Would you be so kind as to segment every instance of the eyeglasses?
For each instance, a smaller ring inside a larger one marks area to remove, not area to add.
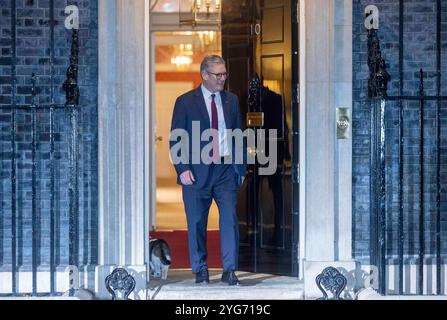
[[[226,78],[228,77],[228,73],[224,72],[226,73],[214,73],[207,71],[207,73],[212,74],[216,77],[216,79],[220,80],[221,79],[224,77]]]

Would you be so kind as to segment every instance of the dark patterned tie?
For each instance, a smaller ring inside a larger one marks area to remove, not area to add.
[[[219,138],[217,133],[219,129],[218,124],[218,115],[217,108],[215,100],[215,94],[210,95],[212,99],[211,106],[211,128],[216,130],[215,134],[213,134],[213,149],[211,154],[213,159],[214,164],[218,161],[219,155]]]
[[[215,101],[215,94],[212,94],[211,96],[212,100],[211,104],[212,120],[212,129],[218,130],[218,116],[217,107]]]

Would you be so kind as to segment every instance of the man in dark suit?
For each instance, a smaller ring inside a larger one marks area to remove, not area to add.
[[[235,140],[227,130],[234,129],[242,129],[241,118],[238,99],[236,95],[224,90],[224,86],[227,76],[225,61],[219,56],[211,55],[205,57],[201,65],[201,72],[202,82],[201,86],[177,98],[174,109],[171,131],[178,129],[185,130],[188,134],[188,140],[176,139],[171,134],[171,159],[180,154],[172,148],[178,143],[187,148],[180,151],[183,159],[180,163],[174,163],[178,178],[178,183],[182,185],[183,198],[187,219],[190,262],[192,270],[196,275],[196,283],[209,283],[209,276],[207,263],[206,234],[209,211],[213,198],[216,202],[219,210],[219,221],[221,244],[222,263],[224,270],[221,281],[233,285],[240,284],[235,272],[238,266],[239,238],[239,229],[236,209],[237,201],[237,194],[246,174],[246,145],[236,145]],[[205,130],[212,129],[211,140],[206,141],[200,139]],[[207,161],[202,152],[212,142],[212,148]],[[194,136],[194,131],[200,124],[200,136]],[[236,153],[242,154],[243,161],[235,161],[241,157],[236,157]],[[194,145],[200,145],[200,150],[194,150]]]

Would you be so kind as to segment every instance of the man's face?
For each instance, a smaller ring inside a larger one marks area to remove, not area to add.
[[[206,71],[202,72],[202,82],[205,87],[211,92],[218,92],[224,90],[224,87],[227,76],[226,68],[224,64],[214,64]]]

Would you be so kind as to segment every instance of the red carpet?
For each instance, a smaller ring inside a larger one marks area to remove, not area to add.
[[[188,245],[187,231],[179,230],[172,231],[151,231],[150,234],[151,238],[162,239],[166,241],[170,247],[172,264],[171,263],[171,268],[190,268]],[[220,241],[219,230],[207,231],[207,250],[208,254],[207,261],[209,268],[222,268],[221,261]]]

